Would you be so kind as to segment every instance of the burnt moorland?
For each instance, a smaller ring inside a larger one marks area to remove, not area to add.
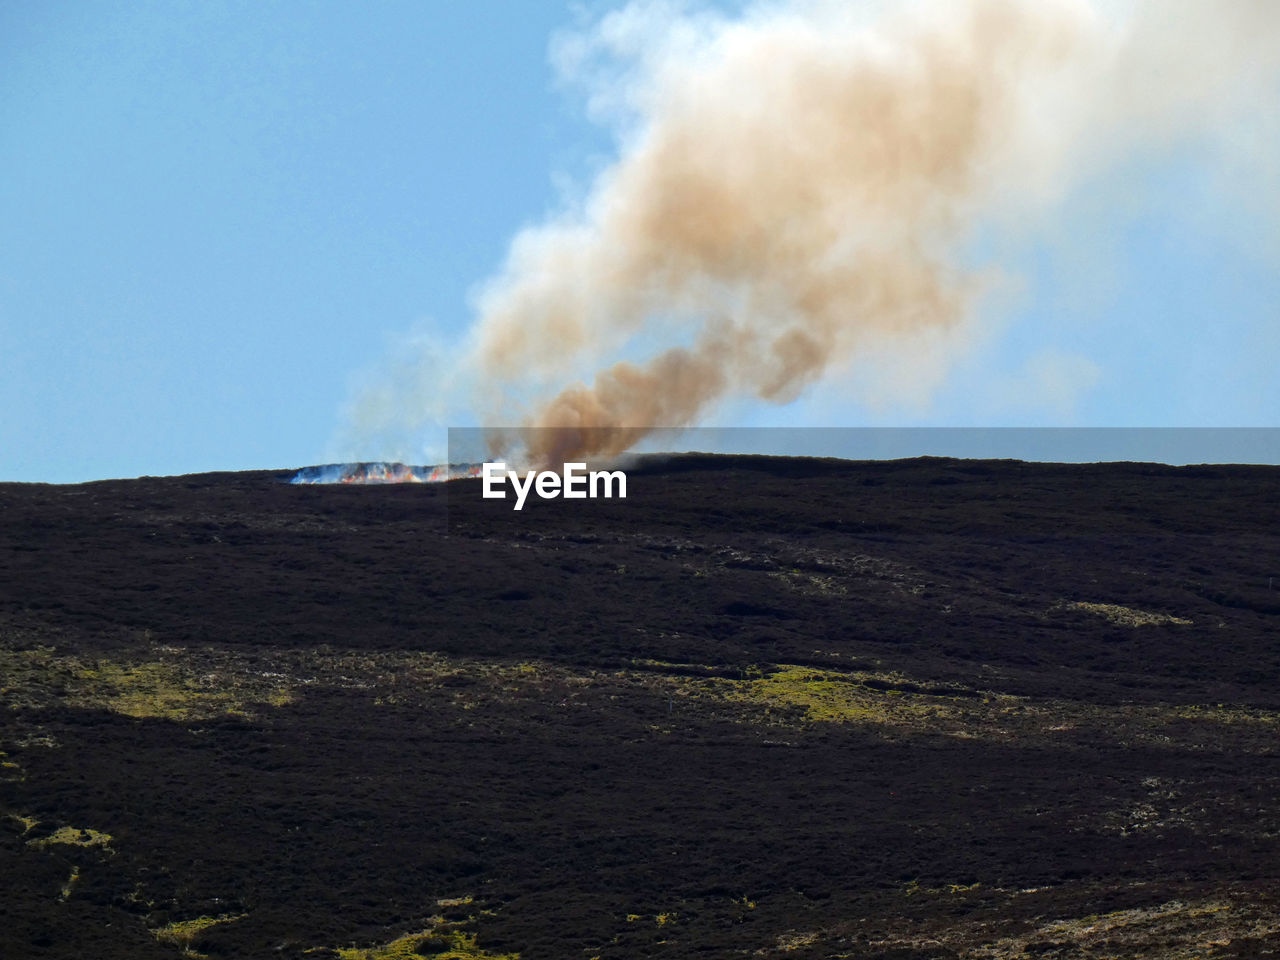
[[[631,470],[626,501],[481,501],[476,479],[427,486],[293,487],[269,471],[62,485],[0,484],[0,957],[505,958],[572,960],[649,957],[1251,957],[1280,952],[1280,562],[1280,468],[1231,466],[1062,465],[928,459],[882,463],[686,455],[645,459]]]

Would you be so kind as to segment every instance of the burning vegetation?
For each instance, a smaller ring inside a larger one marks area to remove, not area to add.
[[[386,461],[341,463],[303,467],[297,471],[290,482],[294,484],[384,484],[445,482],[450,480],[480,477],[482,465],[469,463],[426,466],[415,466]]]

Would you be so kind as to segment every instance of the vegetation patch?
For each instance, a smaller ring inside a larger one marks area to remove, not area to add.
[[[1063,604],[1066,609],[1082,611],[1101,617],[1117,625],[1135,627],[1170,624],[1181,625],[1191,625],[1191,620],[1166,614],[1150,612],[1114,604],[1082,602],[1071,602]]]
[[[790,952],[811,946],[818,942],[820,936],[817,931],[809,932],[794,932],[779,936],[777,940],[777,949],[783,952]]]
[[[65,826],[59,828],[51,834],[45,837],[29,840],[28,845],[35,847],[42,848],[54,845],[67,845],[83,847],[97,847],[109,851],[112,839],[111,835],[103,832],[88,828],[78,828]]]
[[[971,892],[977,890],[982,886],[979,882],[968,884],[960,884],[956,883],[930,887],[922,887],[918,880],[913,880],[903,886],[903,892],[905,896],[928,895],[932,896],[943,895],[954,895]]]
[[[346,948],[335,951],[342,960],[518,960],[519,953],[499,954],[490,953],[476,947],[476,935],[461,931],[430,928],[422,931],[405,935],[385,944],[366,948]]]
[[[1203,705],[1192,704],[1169,707],[1165,710],[1168,720],[1187,720],[1198,721],[1202,720],[1220,724],[1275,724],[1280,721],[1280,715],[1275,711],[1262,710],[1229,706],[1225,704]]]
[[[0,751],[0,780],[22,779],[22,775],[21,766],[18,762],[11,759],[6,751]]]
[[[476,934],[462,928],[474,925],[476,917],[472,915],[460,920],[462,909],[475,903],[472,895],[437,899],[436,903],[446,914],[433,916],[428,919],[429,926],[417,932],[409,933],[383,944],[374,946],[337,948],[332,951],[342,960],[518,960],[519,953],[494,954],[477,947]],[[480,915],[491,915],[491,911],[481,910]]]
[[[1024,960],[1029,957],[1050,957],[1059,960],[1111,960],[1148,957],[1163,960],[1201,960],[1216,956],[1262,956],[1280,928],[1280,924],[1270,903],[1227,895],[1193,901],[1176,899],[1153,905],[1086,914],[1038,912],[1027,918],[1025,903],[1014,910],[1012,898],[1043,897],[1060,888],[1040,887],[1015,892],[992,888],[988,894],[1006,893],[1005,907],[981,916],[948,923],[904,921],[901,927],[888,934],[883,930],[867,931],[857,922],[820,930],[816,937],[840,949],[823,954],[833,956],[951,957],[957,960]],[[794,932],[779,938],[775,949],[783,950],[809,944],[797,943]]]
[[[451,898],[441,898],[436,901],[438,906],[448,908],[467,906],[474,902],[474,897],[469,895]]]
[[[59,900],[65,902],[70,896],[80,876],[80,869],[78,865],[73,865],[67,880],[61,888],[60,893]]]
[[[173,665],[160,662],[147,662],[131,665],[102,661],[90,666],[81,666],[75,674],[80,684],[79,694],[73,698],[86,706],[97,706],[135,718],[154,717],[175,720],[188,720],[196,717],[243,713],[231,694],[222,691],[202,689]]]
[[[848,587],[835,576],[805,572],[798,569],[792,569],[787,571],[772,573],[770,576],[802,594],[821,596],[844,596],[848,594]]]
[[[37,826],[39,822],[37,818],[28,815],[14,814],[8,814],[7,818],[15,821],[24,827],[23,834],[24,836]]]
[[[1235,748],[1253,751],[1270,749],[1274,728],[1280,724],[1280,711],[1220,704],[1088,704],[1053,698],[1035,699],[985,690],[933,684],[891,672],[842,671],[783,663],[770,671],[754,668],[743,669],[741,679],[712,675],[704,678],[650,674],[648,684],[657,694],[734,704],[747,709],[738,719],[753,723],[793,725],[856,724],[879,727],[894,733],[927,733],[967,739],[1021,739],[1048,736],[1100,736],[1115,742],[1198,749],[1218,749],[1229,736]],[[691,672],[682,665],[680,675]]]
[[[855,723],[918,726],[936,721],[956,720],[974,712],[961,697],[923,692],[902,677],[852,673],[784,664],[779,670],[750,680],[721,682],[720,691],[730,699],[762,706],[768,711],[801,712],[804,720],[819,723]]]
[[[214,926],[231,922],[243,918],[246,914],[230,914],[215,917],[211,916],[201,916],[194,919],[174,922],[152,930],[153,936],[160,942],[181,948],[185,956],[200,957],[206,956],[192,949],[192,942],[205,931]]]
[[[1105,914],[1054,920],[1016,937],[1007,937],[963,953],[967,957],[1005,960],[1032,955],[1079,958],[1157,955],[1148,952],[1151,945],[1160,944],[1158,955],[1165,960],[1197,960],[1211,954],[1216,947],[1268,938],[1280,929],[1280,922],[1249,911],[1238,911],[1230,902],[1185,903],[1181,901],[1172,901],[1155,907],[1120,910]]]
[[[158,659],[86,659],[58,653],[53,647],[37,646],[19,650],[0,649],[0,669],[7,678],[0,695],[10,707],[45,707],[56,703],[91,709],[102,709],[137,718],[158,718],[180,721],[221,716],[247,716],[255,706],[283,706],[292,700],[291,689],[277,678],[263,677],[234,659],[171,647],[154,648],[147,652]]]

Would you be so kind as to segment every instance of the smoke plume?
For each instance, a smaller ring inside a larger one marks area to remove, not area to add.
[[[533,434],[549,438],[533,459],[616,455],[650,429],[694,424],[731,396],[785,404],[869,348],[914,343],[936,333],[963,337],[997,272],[973,253],[981,230],[1019,230],[1055,209],[1078,180],[1145,150],[1158,151],[1229,125],[1276,86],[1280,7],[1269,0],[1154,0],[1122,8],[1075,0],[947,0],[878,12],[873,4],[795,2],[757,6],[734,18],[657,3],[634,3],[557,44],[557,57],[564,71],[586,87],[591,108],[617,129],[619,155],[571,210],[515,236],[505,267],[482,290],[464,369],[506,401],[483,412],[490,421],[572,429]]]

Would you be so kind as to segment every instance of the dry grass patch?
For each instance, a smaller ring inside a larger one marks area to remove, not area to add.
[[[962,956],[995,960],[1010,960],[1032,955],[1044,955],[1075,960],[1121,956],[1159,958],[1163,960],[1199,960],[1213,954],[1216,948],[1235,941],[1261,940],[1280,930],[1280,922],[1254,915],[1241,915],[1231,903],[1210,901],[1190,904],[1179,901],[1171,901],[1156,907],[1120,910],[1108,914],[1050,921],[1022,935],[1004,938],[966,952]]]
[[[1101,617],[1112,623],[1123,626],[1136,627],[1170,624],[1181,625],[1192,625],[1192,620],[1166,614],[1150,612],[1114,604],[1083,602],[1068,602],[1061,605],[1066,609],[1082,611]]]

